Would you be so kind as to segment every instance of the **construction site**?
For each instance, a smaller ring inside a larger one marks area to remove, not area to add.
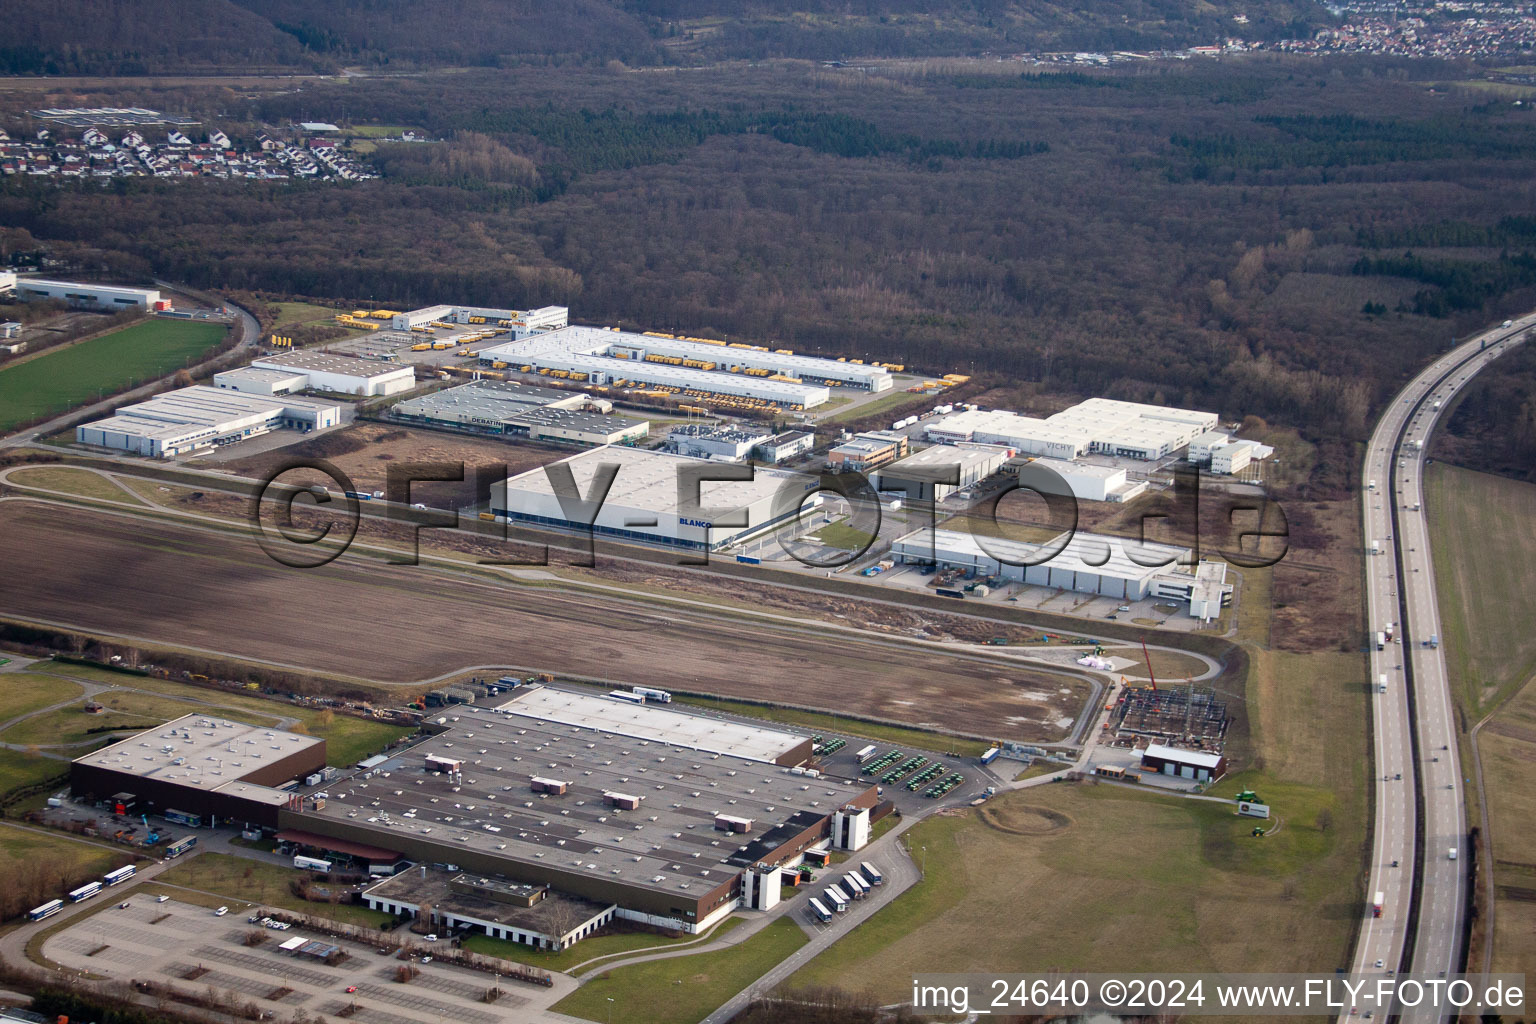
[[[1144,686],[1129,686],[1124,689],[1115,704],[1107,726],[1120,746],[1137,746],[1141,740],[1174,745],[1187,749],[1219,752],[1223,749],[1228,726],[1227,704],[1213,690],[1190,683],[1158,686],[1155,682]]]

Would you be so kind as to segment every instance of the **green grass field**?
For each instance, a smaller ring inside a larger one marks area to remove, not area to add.
[[[180,862],[157,877],[158,881],[170,886],[181,886],[248,902],[328,917],[338,921],[370,927],[376,927],[391,920],[391,915],[356,905],[334,905],[303,900],[290,891],[289,882],[305,873],[290,868],[225,854],[203,853]]]
[[[0,876],[12,880],[28,863],[45,864],[63,876],[72,877],[78,873],[102,873],[131,860],[133,855],[127,847],[115,848],[8,824],[0,824]]]
[[[82,688],[75,682],[40,673],[14,672],[0,676],[0,716],[7,720],[27,715],[49,706],[81,696]]]
[[[925,403],[938,401],[941,396],[928,396],[908,393],[903,390],[898,390],[860,404],[851,403],[821,420],[825,423],[862,419],[869,416],[894,412],[909,406],[915,407]]]
[[[1536,557],[1536,486],[1436,463],[1427,472],[1426,512],[1429,519],[1443,629],[1443,648],[1452,683],[1474,721],[1536,673],[1536,593],[1530,585],[1529,569]]]
[[[626,1024],[675,1024],[700,1020],[808,941],[806,935],[792,920],[781,918],[740,944],[719,951],[647,962],[596,974],[573,993],[553,1005],[552,1010],[596,1021],[620,1020]]]
[[[348,765],[376,752],[394,740],[411,733],[412,729],[312,708],[298,707],[278,701],[162,679],[117,673],[94,667],[55,662],[39,667],[39,671],[49,675],[93,681],[159,694],[213,708],[243,720],[270,724],[282,717],[297,718],[310,734],[327,740],[327,762],[334,765]],[[173,717],[199,710],[199,706],[183,706]]]
[[[0,749],[0,798],[8,798],[18,790],[55,779],[62,779],[68,775],[69,763],[64,760],[35,756],[19,750]],[[30,807],[34,801],[30,798],[19,801],[18,808]],[[46,794],[37,802],[46,801]]]
[[[1478,735],[1494,869],[1493,970],[1523,969],[1536,955],[1536,855],[1523,840],[1523,828],[1536,808],[1536,634],[1536,595],[1529,586],[1529,566],[1536,561],[1536,486],[1438,463],[1428,468],[1426,499],[1442,624],[1442,644],[1453,688],[1469,723],[1494,713]]]
[[[135,505],[144,504],[138,498],[109,479],[97,473],[81,469],[65,467],[32,467],[18,470],[8,477],[8,482],[20,486],[34,487],[46,490]]]
[[[941,752],[953,751],[956,756],[978,757],[991,745],[985,742],[952,737],[938,733],[896,726],[890,726],[816,712],[703,697],[674,697],[678,703],[799,726],[825,735],[840,734]]]
[[[1280,830],[1262,840],[1249,835],[1254,821],[1235,817],[1234,806],[1103,785],[1048,784],[995,798],[982,807],[914,824],[902,836],[926,871],[926,879],[791,977],[787,989],[831,984],[893,1002],[909,996],[913,963],[932,971],[1085,970],[1244,970],[1259,962],[1270,970],[1329,970],[1347,962],[1362,899],[1360,852],[1367,822],[1364,666],[1359,656],[1330,653],[1293,656],[1257,650],[1246,698],[1253,744],[1264,766],[1223,780],[1211,795],[1227,797],[1249,786],[1271,803]]]
[[[823,527],[812,535],[821,543],[827,546],[850,551],[860,550],[868,546],[874,538],[871,534],[853,527],[845,521],[838,521]]]
[[[111,729],[147,729],[166,721],[202,710],[257,725],[274,726],[279,722],[276,715],[254,715],[242,710],[221,708],[214,711],[207,706],[155,694],[126,691],[110,691],[99,694],[95,699],[108,710],[95,714],[85,713],[82,702],[24,719],[0,734],[0,739],[7,743],[38,746],[84,743]]]
[[[559,952],[541,951],[526,945],[477,933],[464,937],[464,947],[473,951],[555,972],[565,972],[578,965],[602,956],[641,950],[652,950],[697,940],[699,936],[688,935],[674,939],[658,933],[633,932],[598,936],[583,940],[570,948]],[[722,936],[742,923],[742,917],[732,917],[717,925],[705,941]],[[601,969],[599,965],[590,970]]]
[[[271,330],[281,331],[282,329],[319,321],[332,322],[336,314],[349,311],[303,302],[278,302],[270,304],[278,310],[278,316]]]
[[[44,415],[58,414],[129,386],[165,377],[198,358],[221,341],[227,329],[222,324],[154,319],[54,351],[0,371],[0,431],[12,430],[16,425]]]

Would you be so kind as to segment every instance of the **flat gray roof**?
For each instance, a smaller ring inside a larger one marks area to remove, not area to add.
[[[1179,564],[1178,560],[1190,554],[1191,549],[1156,543],[1139,544],[1119,537],[1076,532],[1054,556],[1041,564],[1050,568],[1131,579],[1144,579],[1170,572],[1184,572],[1194,576],[1194,567]],[[1002,537],[987,536],[979,539],[970,532],[940,529],[921,528],[894,540],[892,547],[896,552],[917,556],[933,550],[941,560],[948,554],[968,558],[995,559],[999,557],[1008,564],[1024,564],[1039,557],[1041,549],[1061,542],[1061,535],[1046,544],[1025,542]],[[1146,561],[1158,560],[1161,564],[1146,566],[1132,560],[1127,552],[1127,546],[1138,548]],[[927,539],[931,532],[935,537],[930,544]]]
[[[553,403],[587,398],[584,394],[496,381],[473,381],[399,403],[394,407],[397,414],[428,417],[450,416],[455,419],[469,418],[490,422],[501,421],[525,414]]]
[[[495,709],[513,716],[528,717],[613,732],[618,735],[670,744],[705,752],[727,754],[771,763],[804,742],[809,735],[706,716],[649,704],[639,705],[598,695],[548,687],[518,687],[509,699]]]
[[[252,361],[251,365],[260,368],[289,368],[354,376],[368,379],[415,372],[412,366],[320,352],[302,351],[292,351],[262,357]]]
[[[215,373],[215,381],[232,379],[275,383],[305,377],[304,371],[296,370],[269,369],[253,366],[247,366]]]
[[[649,890],[700,895],[733,878],[770,848],[815,825],[869,788],[867,781],[793,774],[788,769],[738,756],[706,752],[581,725],[462,704],[430,721],[445,721],[451,728],[393,756],[373,773],[330,784],[325,808],[302,814],[346,823],[352,840],[391,849],[391,836],[410,836],[506,859],[510,877],[522,863],[537,877],[541,869],[573,871]],[[718,813],[751,819],[755,825],[746,835],[715,830],[714,819]],[[559,692],[546,687],[524,696],[547,695],[522,710],[560,713]],[[424,770],[428,756],[463,760],[460,777]],[[565,794],[534,793],[530,781],[535,776],[567,783]],[[641,798],[637,810],[620,810],[605,802],[605,792]],[[706,719],[699,729],[725,724]],[[610,702],[629,711],[646,709]]]
[[[605,507],[624,506],[671,513],[678,508],[678,467],[708,465],[708,460],[624,446],[601,446],[584,451],[559,461],[569,467],[580,494],[588,494],[599,465],[614,463],[619,467],[605,501]],[[700,486],[700,504],[707,508],[726,507],[740,509],[774,497],[791,479],[808,484],[814,478],[784,470],[756,467],[751,480],[707,481]],[[510,477],[506,484],[510,495],[522,492],[552,497],[554,492],[545,466]]]
[[[432,869],[412,868],[382,880],[365,891],[366,895],[381,899],[430,906],[439,911],[516,928],[520,927],[557,939],[557,930],[573,931],[613,906],[550,889],[537,903],[527,907],[453,889],[450,882],[462,879],[489,889],[529,887],[509,886],[504,880],[471,874],[459,874]]]
[[[220,788],[278,760],[325,742],[321,739],[271,728],[251,725],[212,715],[189,714],[75,759],[75,763],[207,791]],[[257,799],[255,794],[235,790],[235,794]]]

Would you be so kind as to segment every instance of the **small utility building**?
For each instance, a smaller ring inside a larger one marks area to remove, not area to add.
[[[1226,766],[1224,757],[1217,753],[1179,748],[1151,743],[1143,752],[1142,767],[1144,771],[1203,782],[1207,782],[1222,775]]]

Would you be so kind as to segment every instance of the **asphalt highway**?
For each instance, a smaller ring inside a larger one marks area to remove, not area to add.
[[[1536,324],[1536,313],[1485,332],[1445,353],[1396,395],[1372,434],[1362,476],[1370,667],[1366,685],[1372,692],[1375,751],[1375,820],[1371,873],[1353,971],[1357,975],[1402,971],[1431,976],[1456,973],[1462,964],[1466,894],[1465,803],[1457,747],[1456,723],[1447,672],[1424,506],[1422,471],[1431,431],[1458,391],[1494,359],[1522,340],[1525,330]],[[1404,1021],[1437,1021],[1443,1016],[1436,1010],[1404,1011]],[[1383,894],[1381,917],[1376,917],[1371,904],[1375,893]],[[1378,649],[1377,639],[1391,627],[1392,637]]]

